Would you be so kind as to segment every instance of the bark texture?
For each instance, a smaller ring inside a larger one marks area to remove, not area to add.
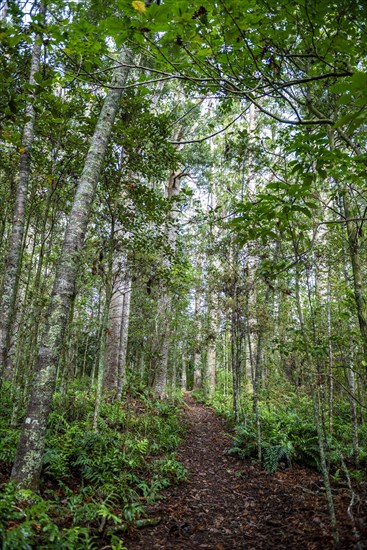
[[[112,296],[109,309],[106,352],[106,370],[104,384],[105,389],[109,391],[116,391],[120,396],[125,382],[125,372],[128,330],[130,307],[131,279],[128,269],[126,257],[121,255],[115,268]]]
[[[195,290],[195,306],[194,310],[195,324],[196,333],[195,338],[194,361],[193,389],[196,390],[201,389],[202,385],[201,353],[201,282],[200,279],[197,283]],[[199,255],[197,262],[197,270],[201,273],[202,265],[202,259]]]
[[[164,400],[167,396],[166,388],[167,382],[168,354],[169,350],[170,324],[171,300],[172,302],[170,291],[166,284],[161,284],[158,301],[157,319],[160,324],[159,330],[161,335],[157,339],[159,346],[156,352],[156,360],[153,393],[156,398]],[[173,199],[180,193],[180,173],[173,171],[170,175],[166,190],[166,194],[168,198]],[[172,249],[175,249],[176,235],[174,226],[172,223],[167,232],[167,239]],[[177,217],[177,213],[172,209],[170,217],[173,222]]]
[[[1,298],[0,307],[0,380],[6,369],[14,319],[19,275],[22,258],[22,248],[26,218],[26,203],[31,170],[31,163],[32,149],[35,132],[35,110],[34,105],[35,95],[32,91],[25,107],[25,114],[27,118],[23,131],[21,148],[19,150],[20,154],[18,176],[18,181],[15,199],[12,230],[10,238],[9,249],[6,261],[5,272],[0,293]],[[36,87],[35,74],[40,71],[41,44],[36,42],[41,37],[37,36],[32,51],[29,84]],[[40,10],[41,15],[45,15],[45,7],[41,3]],[[6,371],[6,376],[10,377],[11,373]]]
[[[350,220],[353,216],[347,189],[344,191],[343,198],[345,216],[348,221],[346,222],[350,258],[352,266],[354,290],[355,299],[360,330],[363,343],[363,350],[366,359],[367,357],[367,304],[364,292],[364,286],[361,263],[358,229],[356,222]]]
[[[114,261],[114,267],[112,293],[109,307],[106,352],[106,369],[104,381],[104,386],[107,391],[117,391],[118,383],[118,362],[121,327],[124,305],[124,276],[126,265],[126,259],[121,253],[118,258]]]
[[[122,391],[126,383],[126,363],[127,351],[128,335],[130,315],[131,291],[131,277],[128,268],[125,273],[124,298],[120,335],[120,341],[118,359],[118,397],[121,397]]]
[[[217,306],[215,302],[215,297],[210,299],[209,323],[210,323],[209,330],[208,342],[207,371],[207,392],[209,397],[212,397],[214,394],[216,386],[216,346],[218,327],[218,311]]]
[[[182,358],[182,362],[181,381],[181,388],[182,392],[185,392],[187,389],[187,360],[185,354]]]
[[[32,389],[11,475],[12,480],[21,486],[36,490],[38,489],[43,457],[45,435],[56,378],[57,366],[62,347],[63,337],[73,296],[80,254],[82,247],[96,188],[116,115],[119,107],[122,89],[127,77],[127,70],[119,66],[115,70],[112,82],[112,87],[107,93],[88,152],[82,175],[79,181],[68,225],[65,232],[63,247],[57,269],[49,308],[47,324],[36,366]],[[119,57],[126,61],[126,55],[124,51]]]

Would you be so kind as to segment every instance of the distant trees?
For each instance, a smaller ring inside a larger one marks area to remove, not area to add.
[[[38,488],[48,419],[55,388],[64,391],[77,378],[95,389],[96,400],[94,426],[98,431],[99,408],[104,398],[121,399],[130,388],[138,388],[164,400],[182,386],[221,400],[230,396],[236,421],[241,421],[248,400],[255,416],[258,457],[262,459],[262,406],[279,382],[298,395],[313,396],[320,450],[335,429],[335,408],[347,402],[354,460],[359,460],[358,426],[365,420],[366,383],[366,242],[365,141],[366,127],[365,6],[357,2],[300,3],[289,11],[289,2],[262,2],[246,7],[235,1],[207,5],[168,0],[162,4],[121,2],[119,6],[50,4],[26,15],[16,3],[9,3],[7,19],[1,23],[5,38],[2,62],[8,85],[0,99],[3,108],[0,153],[1,240],[1,365],[4,391],[14,398],[13,425],[23,425],[11,478],[23,486]]]

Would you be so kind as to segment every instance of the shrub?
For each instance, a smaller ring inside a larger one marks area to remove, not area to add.
[[[124,406],[121,402],[110,403],[106,401],[101,404],[98,431],[93,430],[93,394],[73,385],[66,395],[56,394],[47,433],[43,472],[43,498],[25,494],[23,501],[19,501],[19,495],[12,484],[4,485],[0,497],[0,547],[6,549],[56,548],[89,549],[96,548],[96,537],[108,537],[111,549],[124,550],[123,544],[108,530],[108,526],[135,523],[144,512],[144,502],[154,502],[164,488],[185,479],[186,472],[173,453],[179,443],[182,430],[178,416],[178,407],[169,403],[153,402],[144,396],[139,401],[130,399]],[[18,430],[10,430],[9,425],[11,415],[4,413],[1,419],[0,428],[4,434],[0,444],[0,461],[3,467],[8,467],[12,462],[18,438]]]

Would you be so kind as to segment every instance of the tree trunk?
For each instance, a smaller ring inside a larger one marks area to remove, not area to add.
[[[202,379],[201,356],[201,313],[200,309],[201,305],[201,283],[200,279],[197,283],[195,290],[195,294],[194,319],[195,330],[194,357],[194,365],[193,388],[194,390],[198,390],[202,388]],[[201,272],[202,264],[202,260],[200,256],[197,261],[197,270]]]
[[[181,388],[182,392],[186,392],[187,388],[187,361],[186,356],[187,355],[183,354],[182,359],[181,382]]]
[[[167,375],[168,359],[169,343],[170,323],[169,318],[170,312],[171,300],[165,285],[160,285],[157,316],[157,325],[156,329],[157,333],[155,350],[154,373],[154,379],[153,394],[155,398],[162,399],[166,399],[167,395],[166,387],[167,383]]]
[[[346,360],[347,376],[349,395],[351,417],[352,437],[352,442],[353,456],[356,463],[358,463],[359,457],[359,448],[358,425],[356,402],[356,389],[354,367],[353,361],[354,347],[352,341],[349,341],[347,346],[346,355],[347,355]],[[349,287],[349,280],[346,261],[345,246],[345,238],[343,241],[343,273],[346,286]],[[352,334],[352,327],[349,321],[348,324],[348,334]]]
[[[125,281],[126,257],[121,254],[114,259],[112,295],[109,306],[108,323],[106,349],[104,387],[107,391],[117,393],[118,387],[118,370],[119,356],[120,340],[122,321],[124,309],[125,291]]]
[[[0,9],[0,20],[5,20],[7,16],[8,8],[8,3],[9,2],[5,1]]]
[[[22,252],[26,215],[26,203],[31,171],[31,160],[35,126],[35,112],[34,105],[35,95],[32,91],[25,105],[25,113],[27,120],[24,126],[22,138],[22,145],[19,151],[20,155],[18,177],[18,182],[15,200],[12,231],[10,236],[9,249],[6,261],[5,272],[0,293],[1,298],[0,307],[0,383],[3,376],[10,344],[15,313],[19,274],[22,260]],[[30,86],[36,86],[35,76],[40,70],[41,49],[40,36],[36,36],[32,52],[29,82]],[[45,6],[41,3],[40,8],[41,17],[45,15]]]
[[[98,430],[98,422],[100,407],[102,401],[103,391],[103,384],[105,375],[106,359],[106,346],[108,327],[111,295],[111,291],[107,287],[106,296],[106,302],[104,308],[100,330],[100,343],[98,369],[96,395],[93,419],[93,429],[96,433]]]
[[[323,478],[329,515],[333,537],[335,545],[338,546],[339,540],[339,536],[333,498],[331,488],[329,472],[327,464],[324,439],[322,414],[320,414],[319,393],[316,388],[314,388],[313,395],[313,408],[318,438],[320,461],[320,467]]]
[[[47,324],[38,358],[29,402],[11,475],[11,479],[21,486],[38,491],[43,456],[46,430],[55,383],[58,360],[62,348],[63,338],[74,290],[80,254],[99,177],[116,115],[120,104],[122,89],[127,77],[127,70],[120,66],[115,69],[111,88],[107,93],[91,143],[81,177],[79,181],[68,225],[65,231],[64,242],[56,273],[48,314]],[[125,61],[125,52],[119,57]]]
[[[210,324],[209,329],[208,342],[207,365],[207,389],[208,397],[212,397],[214,394],[216,386],[216,344],[217,340],[218,320],[218,314],[217,307],[215,303],[215,299],[211,297],[209,307],[209,322]]]
[[[329,408],[329,431],[331,435],[333,428],[333,411],[334,389],[333,366],[333,353],[331,335],[332,337],[331,326],[331,273],[329,267],[328,274],[327,299],[327,324],[328,346],[328,353],[329,367],[328,371]]]
[[[172,301],[171,294],[166,284],[162,283],[160,289],[158,300],[158,312],[157,314],[159,335],[157,341],[159,345],[156,351],[156,362],[155,366],[153,394],[156,398],[163,399],[167,397],[166,387],[167,381],[168,355],[169,349],[169,342],[171,323],[170,324],[171,303]],[[180,173],[173,171],[170,175],[166,190],[166,194],[169,199],[176,197],[180,191]],[[173,251],[175,249],[176,235],[174,226],[171,224],[167,232],[167,239]],[[173,222],[177,216],[176,211],[171,210],[170,217]]]
[[[93,429],[96,433],[98,430],[98,423],[100,408],[102,401],[104,385],[105,374],[107,355],[106,351],[108,330],[111,312],[111,306],[113,287],[113,259],[112,261],[113,251],[114,227],[113,222],[112,223],[108,254],[108,266],[107,270],[105,300],[99,333],[100,335],[100,340],[97,383],[95,405],[93,419]]]
[[[130,314],[131,292],[131,277],[127,266],[125,273],[124,286],[124,299],[120,335],[120,342],[118,358],[118,397],[121,398],[122,392],[126,382],[126,360],[127,354],[128,334]]]
[[[297,264],[295,278],[295,291],[296,305],[298,316],[299,324],[302,336],[307,363],[308,371],[306,375],[309,380],[312,393],[312,397],[314,417],[317,431],[320,460],[320,467],[323,478],[330,521],[335,544],[338,544],[339,537],[337,527],[334,503],[331,489],[329,472],[327,464],[324,436],[324,429],[323,416],[320,410],[320,391],[317,382],[311,379],[317,375],[312,354],[311,346],[303,316],[300,291],[299,278],[299,269]],[[299,257],[294,240],[294,251],[297,263],[299,261]]]
[[[367,361],[367,307],[366,298],[364,292],[363,278],[361,264],[360,250],[357,223],[350,220],[353,216],[348,193],[346,189],[343,194],[343,201],[345,216],[348,221],[346,224],[350,257],[352,266],[353,277],[354,293],[360,330],[362,341],[365,361]]]

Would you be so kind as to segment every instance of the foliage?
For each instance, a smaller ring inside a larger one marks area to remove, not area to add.
[[[264,468],[271,471],[297,463],[319,469],[320,457],[311,397],[316,387],[320,394],[320,419],[327,459],[333,468],[339,468],[340,455],[364,466],[367,457],[365,412],[367,331],[366,290],[366,106],[366,3],[349,0],[320,1],[258,0],[203,3],[198,0],[73,2],[49,1],[45,21],[37,4],[5,2],[8,13],[1,21],[0,65],[3,82],[0,97],[0,282],[10,265],[7,253],[11,241],[20,157],[31,161],[24,217],[25,233],[17,229],[23,254],[17,272],[8,351],[14,374],[12,382],[2,381],[0,416],[0,462],[5,476],[9,474],[48,316],[48,306],[63,239],[90,140],[105,97],[118,50],[128,48],[132,64],[101,172],[75,284],[75,293],[58,370],[59,379],[50,416],[43,467],[42,499],[32,496],[29,506],[18,500],[12,485],[3,487],[2,529],[3,547],[93,547],[95,534],[119,549],[123,544],[106,536],[107,528],[135,522],[143,513],[144,502],[153,503],[167,485],[185,480],[187,473],[174,455],[182,433],[175,404],[150,401],[164,340],[167,344],[169,395],[175,395],[185,367],[190,389],[198,366],[203,379],[201,399],[213,390],[206,380],[209,351],[216,353],[217,391],[211,403],[237,429],[232,453],[255,460],[260,449]],[[132,282],[127,375],[123,405],[109,396],[102,402],[96,430],[92,421],[95,404],[94,386],[103,357],[104,330],[100,320],[105,307],[108,264],[105,245],[110,238],[114,259],[124,254]],[[26,152],[22,141],[31,101],[35,110],[34,143]],[[42,45],[41,68],[29,82],[33,45]],[[179,195],[167,199],[165,188],[170,177],[181,182]],[[160,298],[169,298],[160,316]],[[351,470],[351,478],[361,476],[362,470]]]
[[[43,498],[24,491],[20,493],[11,483],[3,485],[0,502],[0,517],[2,548],[17,548],[26,550],[35,546],[39,548],[98,548],[97,538],[104,535],[107,526],[132,524],[144,514],[144,502],[151,503],[161,496],[161,491],[172,483],[178,483],[186,479],[186,471],[177,460],[173,451],[178,445],[182,431],[179,421],[177,407],[169,403],[153,402],[143,396],[139,399],[129,397],[126,402],[103,402],[97,431],[92,430],[92,393],[82,389],[74,383],[66,394],[56,394],[47,437],[43,474]],[[1,443],[1,465],[9,468],[17,440],[17,430],[10,431],[8,427],[8,436]],[[115,548],[119,547],[115,539]]]
[[[261,403],[260,409],[262,464],[270,473],[278,469],[281,464],[285,467],[291,467],[293,463],[319,470],[320,466],[319,447],[316,427],[314,421],[310,419],[309,411],[312,407],[308,399],[288,395],[285,403],[280,403],[278,399]],[[244,419],[235,428],[235,437],[229,452],[243,459],[258,459],[258,445],[256,419],[254,414],[249,408],[245,413]],[[333,437],[328,438],[329,461],[333,468],[340,468],[340,456],[351,456],[352,450],[350,444],[351,437],[350,430],[349,416],[343,417],[343,406],[335,415]]]

